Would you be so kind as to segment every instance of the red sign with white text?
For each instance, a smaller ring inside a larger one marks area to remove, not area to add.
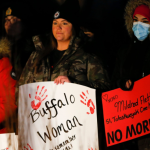
[[[135,82],[134,85],[133,89],[130,91],[124,91],[119,88],[114,90],[103,93],[102,96],[103,109],[104,117],[105,132],[106,136],[107,146],[109,146],[124,142],[150,133],[150,75],[147,76]]]

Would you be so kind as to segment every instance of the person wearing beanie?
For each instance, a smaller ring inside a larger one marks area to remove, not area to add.
[[[123,46],[123,48],[119,50],[117,58],[116,65],[112,78],[112,81],[114,88],[121,88],[124,90],[132,90],[133,86],[134,86],[134,82],[150,74],[150,43],[150,1],[148,0],[129,0],[126,6],[125,11],[125,23],[128,33],[130,37],[130,43]],[[149,135],[136,139],[120,145],[125,147],[121,149],[134,150],[143,150],[150,149],[150,137]]]
[[[19,39],[20,38],[23,36],[27,36],[25,35],[28,34],[28,31],[27,31],[29,27],[31,19],[30,18],[31,14],[30,9],[30,7],[26,4],[22,2],[13,2],[9,4],[8,4],[3,8],[5,12],[4,11],[5,17],[4,15],[5,20],[4,18],[5,26],[4,24],[6,35],[7,35],[13,38],[15,39],[13,40],[17,40],[15,38]]]
[[[6,34],[11,37],[15,39],[13,40],[17,40],[21,37],[23,25],[21,19],[17,17],[16,13],[11,13],[13,12],[11,8],[9,7],[6,11],[5,22],[4,26],[5,28]]]
[[[35,50],[34,45],[32,39],[28,33],[28,25],[26,24],[30,24],[27,22],[31,19],[29,19],[28,11],[29,11],[27,6],[23,3],[17,2],[18,3],[13,3],[9,5],[6,9],[5,14],[4,25],[5,33],[4,37],[6,37],[11,43],[11,62],[13,66],[13,71],[16,75],[16,77],[17,81],[20,77],[22,70],[24,67],[31,53]]]
[[[17,105],[15,103],[15,93],[16,83],[19,79],[24,66],[31,53],[34,49],[34,45],[31,38],[31,41],[25,37],[25,26],[23,23],[22,19],[21,12],[19,14],[18,8],[19,6],[14,7],[14,4],[6,8],[5,13],[4,24],[5,34],[0,41],[0,79],[1,77],[0,84],[0,133],[6,133],[11,132],[15,130],[13,126],[8,126],[14,124],[15,120],[14,115],[17,109]],[[23,11],[23,9],[21,10],[19,11]],[[25,22],[24,18],[23,19]]]
[[[79,9],[79,4],[78,0],[67,0],[54,12],[53,16],[52,29],[52,35],[50,38],[50,44],[44,48],[44,50],[39,52],[39,51],[34,52],[30,57],[28,62],[25,67],[24,71],[19,81],[19,85],[29,83],[41,81],[53,81],[58,84],[66,82],[70,82],[84,85],[95,88],[101,88],[102,90],[109,89],[109,84],[107,76],[101,62],[96,57],[84,52],[82,49],[82,43],[80,39],[79,39],[77,35],[79,27],[78,24],[78,19]],[[48,70],[44,73],[40,72],[45,69]],[[38,71],[38,68],[42,66],[43,69]],[[45,62],[45,66],[43,66],[41,62]],[[37,75],[33,78],[28,76],[33,76]],[[38,76],[42,73],[42,76]],[[49,68],[46,67],[48,64]],[[26,70],[32,70],[31,71]]]
[[[65,82],[78,84],[83,85],[100,90],[99,95],[103,91],[110,90],[110,85],[107,73],[103,66],[102,62],[95,55],[91,55],[85,52],[82,48],[82,40],[78,37],[79,29],[79,11],[80,9],[78,0],[66,0],[53,14],[52,29],[52,33],[49,40],[51,42],[46,46],[44,46],[44,50],[33,52],[30,57],[23,71],[17,86],[18,91],[19,89],[18,87],[24,84],[36,82],[49,81],[54,81],[55,84],[64,84]],[[16,93],[18,96],[18,92]],[[101,148],[101,144],[100,145]]]

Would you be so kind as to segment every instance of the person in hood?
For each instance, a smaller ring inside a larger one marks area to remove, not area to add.
[[[125,46],[124,47],[124,48],[119,51],[118,54],[116,65],[112,79],[113,83],[114,83],[114,87],[120,87],[125,90],[129,90],[132,89],[134,82],[149,74],[150,74],[150,70],[149,69],[150,65],[150,61],[149,57],[150,53],[149,47],[150,49],[150,43],[149,45],[150,39],[150,2],[146,0],[130,0],[127,4],[125,11],[125,21],[126,25],[130,38],[130,44]]]
[[[19,78],[23,68],[32,51],[32,48],[34,48],[34,44],[24,38],[26,29],[24,22],[22,20],[21,12],[19,14],[19,11],[24,11],[23,10],[22,8],[18,9],[19,5],[16,6],[15,4],[14,4],[8,7],[7,7],[5,15],[4,23],[5,35],[0,41],[0,93],[0,133],[3,133],[14,132],[14,128],[16,127],[12,126],[16,120],[15,119],[15,114],[17,109],[17,105],[15,103],[15,93],[16,83]]]
[[[134,82],[150,74],[150,21],[150,1],[148,0],[129,0],[126,6],[125,11],[125,21],[126,27],[130,37],[130,44],[126,44],[126,46],[122,47],[124,48],[119,50],[116,65],[113,76],[112,77],[112,81],[114,88],[121,88],[124,90],[132,90],[133,86],[134,86]],[[125,149],[129,150],[132,149],[145,150],[150,149],[150,136],[148,135],[126,143],[122,144],[125,147],[121,149]]]

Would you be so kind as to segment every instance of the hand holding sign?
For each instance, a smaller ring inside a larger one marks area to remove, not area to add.
[[[56,85],[60,84],[64,84],[64,82],[66,82],[71,83],[68,77],[66,76],[58,76],[54,81],[54,82]]]
[[[125,88],[126,87],[128,89],[131,87],[132,83],[132,82],[133,81],[129,80],[127,81],[126,82]]]
[[[42,86],[41,91],[39,92],[39,96],[37,96],[38,95],[38,89],[39,89],[39,86],[37,86],[37,92],[36,92],[36,95],[35,98],[36,100],[40,101],[35,105],[35,100],[32,101],[31,103],[31,106],[34,110],[37,110],[41,106],[42,101],[44,101],[47,98],[48,95],[45,96],[45,98],[43,98],[47,90],[47,89],[44,90],[45,86]],[[31,98],[31,94],[29,94],[29,98]],[[43,94],[41,94],[43,90],[44,90],[44,93]],[[42,98],[43,98],[43,99]]]

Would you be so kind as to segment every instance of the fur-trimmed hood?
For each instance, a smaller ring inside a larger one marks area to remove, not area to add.
[[[6,38],[2,38],[0,41],[0,57],[7,57],[11,58],[11,42]]]
[[[131,38],[133,35],[132,27],[133,25],[133,14],[136,8],[137,6],[138,8],[138,6],[143,4],[148,6],[150,9],[150,0],[129,0],[126,6],[125,11],[125,15],[124,16],[125,20],[125,24],[128,32]]]

